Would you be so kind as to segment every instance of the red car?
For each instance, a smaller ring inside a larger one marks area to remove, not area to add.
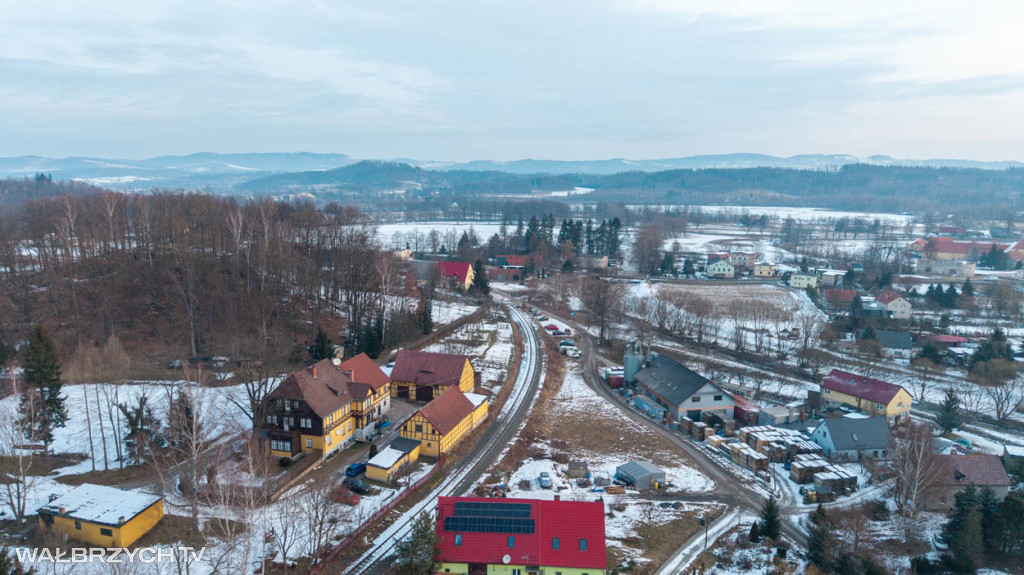
[[[545,326],[545,330],[546,329],[550,331],[557,330],[558,328],[557,326],[553,324],[548,324],[550,325]]]

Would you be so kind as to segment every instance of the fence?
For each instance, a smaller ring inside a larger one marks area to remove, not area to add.
[[[373,525],[388,514],[407,497],[425,484],[444,466],[446,459],[446,454],[442,454],[432,469],[422,477],[402,491],[367,520],[339,542],[323,560],[310,570],[310,575],[318,575],[329,565],[334,561]]]

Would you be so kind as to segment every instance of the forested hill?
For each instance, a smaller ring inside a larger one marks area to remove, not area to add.
[[[99,188],[80,181],[64,181],[54,180],[51,175],[43,174],[37,174],[31,177],[24,177],[0,179],[0,211],[12,210],[29,200],[54,196],[73,195],[103,191]]]
[[[615,201],[696,205],[775,205],[808,206],[854,210],[900,212],[964,210],[999,213],[1005,210],[1017,211],[1024,208],[1024,169],[1015,168],[1003,170],[893,166],[854,164],[831,170],[809,170],[778,168],[714,169],[678,169],[655,172],[626,172],[608,175],[580,174],[540,174],[526,175],[495,171],[434,171],[396,162],[365,161],[334,170],[278,174],[250,181],[236,186],[239,191],[271,193],[295,189],[333,188],[354,191],[386,190],[398,188],[442,190],[456,195],[501,194],[516,195],[559,190],[571,190],[577,186],[595,189],[583,199],[589,201]]]

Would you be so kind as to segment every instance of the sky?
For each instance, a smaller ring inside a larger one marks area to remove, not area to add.
[[[306,151],[344,153],[357,158],[415,158],[420,160],[666,158],[700,154],[755,152],[784,156],[805,153],[885,154],[900,158],[1024,159],[1024,2],[924,0],[837,2],[826,0],[391,0],[384,2],[221,0],[177,0],[165,2],[10,0],[0,22],[0,155],[86,156],[132,158],[199,152]]]

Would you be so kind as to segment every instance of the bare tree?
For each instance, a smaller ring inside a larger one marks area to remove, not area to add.
[[[337,518],[337,504],[332,497],[332,484],[328,481],[320,481],[312,484],[302,495],[298,505],[300,511],[305,520],[307,532],[306,553],[310,558],[312,564],[318,564],[321,556],[330,543],[332,535],[332,526]]]
[[[989,399],[994,409],[994,416],[1001,422],[1007,419],[1016,411],[1024,405],[1024,377],[1018,375],[1006,380],[1000,384],[983,387],[984,393]]]
[[[277,383],[277,378],[271,376],[271,369],[262,361],[253,361],[244,363],[241,372],[243,381],[244,399],[238,399],[232,396],[227,397],[229,401],[240,409],[251,420],[253,429],[257,429],[263,424],[266,413],[266,399]]]
[[[892,460],[892,467],[896,479],[893,496],[897,506],[904,518],[913,518],[923,506],[930,491],[943,472],[943,465],[933,450],[934,438],[929,426],[922,424],[913,424],[907,428],[905,437],[897,438]]]
[[[35,484],[35,477],[32,473],[33,457],[22,445],[27,431],[26,422],[18,417],[14,409],[9,409],[7,413],[0,414],[0,476],[2,478],[4,502],[17,520],[22,521],[25,516],[28,496]],[[18,379],[16,375],[12,380],[13,393],[16,397],[20,392]]]
[[[607,338],[608,325],[612,316],[620,310],[623,294],[622,284],[617,284],[594,277],[589,277],[584,280],[583,291],[581,298],[583,304],[590,312],[590,318],[595,322],[599,332],[599,345],[604,345]]]

